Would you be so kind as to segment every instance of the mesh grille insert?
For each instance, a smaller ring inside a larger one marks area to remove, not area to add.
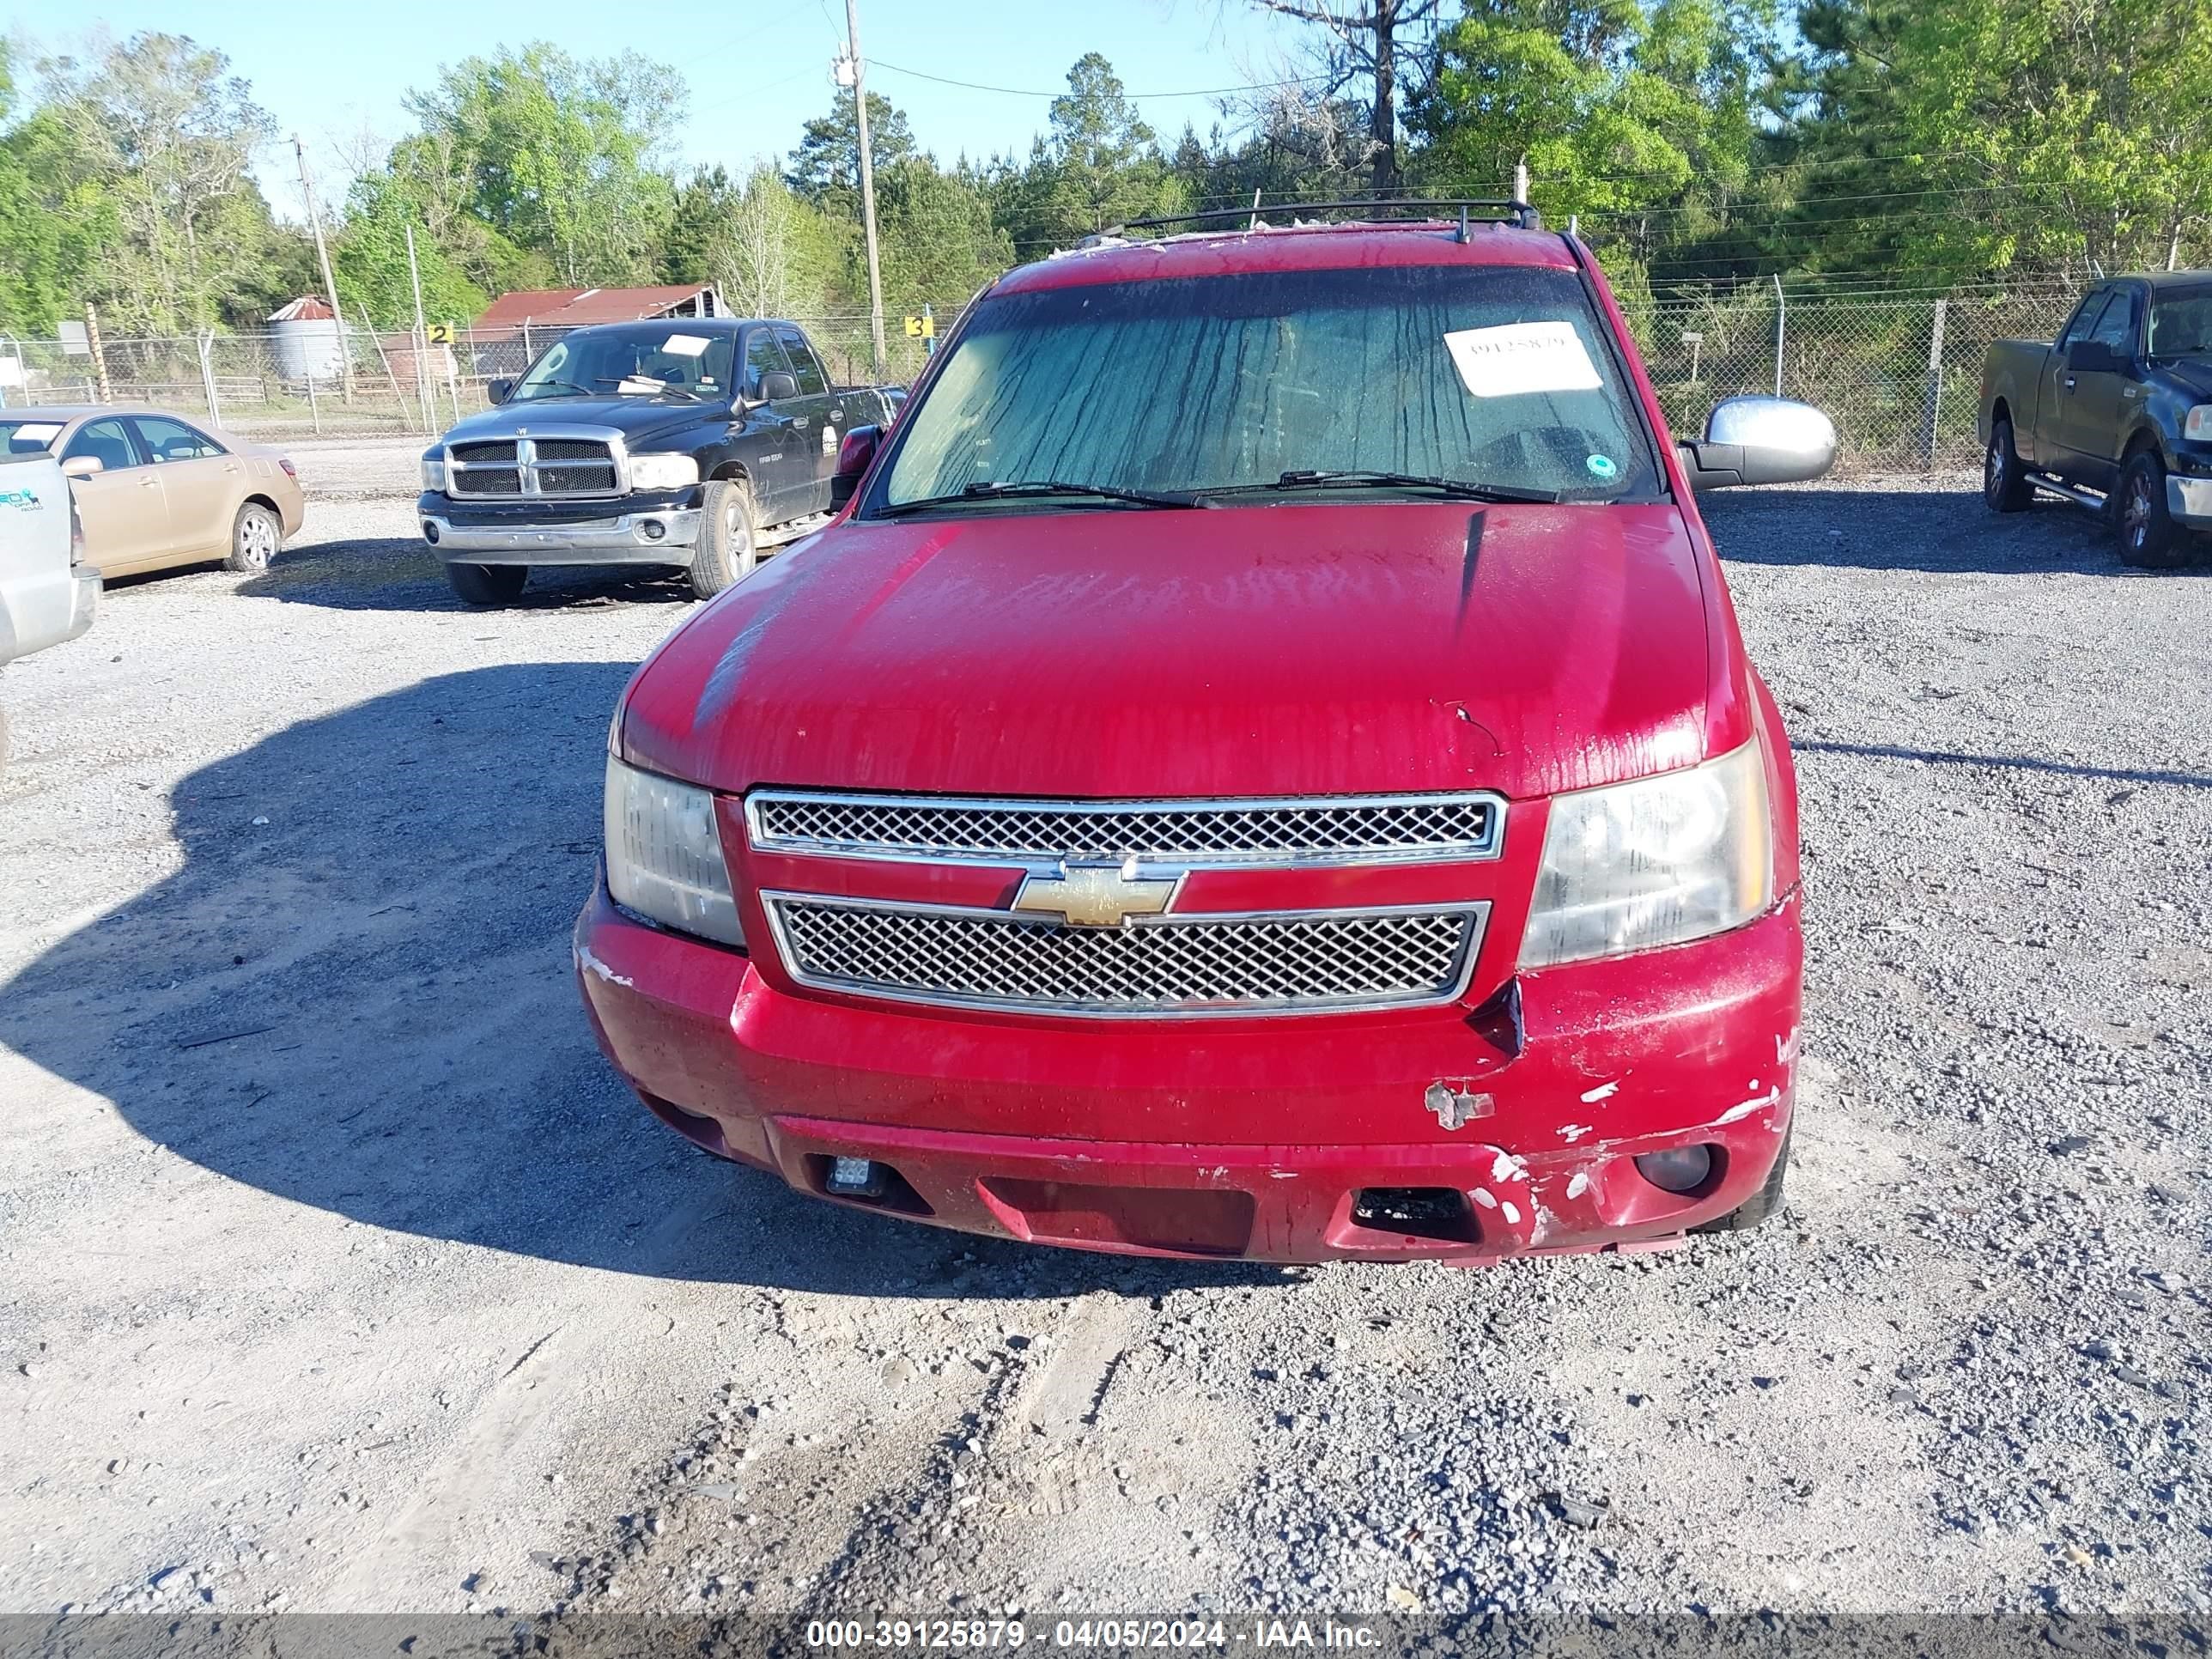
[[[1285,801],[1091,804],[854,797],[762,792],[751,798],[756,845],[774,850],[800,852],[850,851],[890,856],[1010,861],[1139,857],[1169,863],[1495,857],[1502,840],[1503,804],[1496,797],[1475,794]]]
[[[1305,1012],[1420,1004],[1449,1000],[1463,987],[1482,919],[1480,909],[1180,918],[1112,927],[1078,927],[994,912],[900,908],[787,894],[767,894],[788,969],[807,985],[928,1002],[1085,1014]]]

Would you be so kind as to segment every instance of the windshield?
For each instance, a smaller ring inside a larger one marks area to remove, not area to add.
[[[735,336],[727,331],[708,333],[690,329],[683,319],[667,322],[578,331],[552,344],[526,373],[511,395],[511,401],[615,395],[716,400],[727,398]]]
[[[32,453],[49,448],[63,429],[64,422],[34,418],[0,419],[0,453],[16,454]]]
[[[902,416],[900,447],[875,505],[881,507],[959,495],[976,485],[1047,480],[1154,493],[1235,490],[1238,500],[1266,499],[1286,473],[1347,471],[1400,473],[1595,501],[1652,496],[1658,484],[1651,448],[1581,283],[1571,271],[1506,267],[1436,266],[1243,274],[1066,288],[987,299],[967,324],[928,394]],[[1337,486],[1364,494],[1413,494],[1407,487],[1370,479]]]
[[[2212,284],[2154,289],[2145,346],[2147,355],[2159,356],[2212,355]]]

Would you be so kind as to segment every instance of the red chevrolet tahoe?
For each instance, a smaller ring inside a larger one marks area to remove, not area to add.
[[[657,1117],[699,1145],[823,1198],[980,1234],[1114,1251],[1277,1261],[1495,1257],[1629,1245],[1758,1221],[1778,1205],[1790,1140],[1802,973],[1795,773],[1776,704],[1748,660],[1692,487],[1817,477],[1833,458],[1833,428],[1804,405],[1754,398],[1722,403],[1698,442],[1672,441],[1618,308],[1586,250],[1518,211],[1503,223],[1437,218],[1100,240],[1011,272],[971,305],[892,429],[848,440],[835,524],[688,618],[634,677],[610,733],[603,878],[574,933],[577,975],[602,1047]]]

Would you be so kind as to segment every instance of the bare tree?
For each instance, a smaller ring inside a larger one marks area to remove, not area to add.
[[[1434,27],[1441,0],[1252,0],[1263,9],[1318,26],[1328,39],[1322,53],[1323,100],[1336,95],[1356,79],[1370,82],[1367,148],[1373,190],[1377,196],[1396,194],[1401,181],[1396,144],[1398,99],[1407,54]]]

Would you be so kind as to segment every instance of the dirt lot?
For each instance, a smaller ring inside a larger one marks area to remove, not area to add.
[[[2198,1455],[2208,1395],[2212,939],[2212,570],[2138,577],[2069,509],[1995,520],[1961,478],[1740,495],[1710,503],[1751,647],[1786,706],[1802,770],[1812,961],[1793,1204],[1782,1223],[1659,1257],[1569,1259],[1490,1271],[1153,1266],[978,1243],[817,1205],[701,1156],[647,1119],[596,1055],[568,977],[566,930],[591,875],[607,714],[631,666],[688,606],[678,585],[574,577],[499,615],[460,611],[411,534],[411,445],[301,447],[312,501],[307,536],[264,578],[197,573],[112,590],[89,636],[0,673],[19,753],[0,785],[0,1609],[325,1610],[1217,1608],[2201,1609],[2212,1605],[2212,1502]]]

